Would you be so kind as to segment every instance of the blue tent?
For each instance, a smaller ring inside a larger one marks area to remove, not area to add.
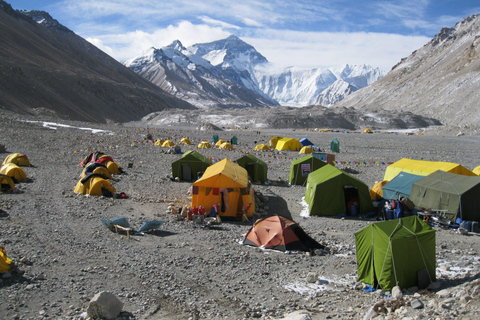
[[[404,172],[400,172],[398,175],[382,187],[383,193],[383,199],[399,199],[399,197],[405,197],[410,198],[410,195],[413,183],[425,177],[424,176],[416,175]]]
[[[314,144],[311,142],[306,138],[302,138],[300,141],[300,142],[302,145],[303,146],[311,146]]]

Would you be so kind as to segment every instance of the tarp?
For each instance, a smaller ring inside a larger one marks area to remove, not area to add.
[[[16,153],[12,153],[5,158],[2,164],[3,165],[10,163],[13,163],[19,166],[30,166],[30,162],[28,157],[24,154]]]
[[[98,176],[94,176],[84,182],[84,178],[79,180],[74,190],[75,193],[86,195],[86,194],[96,196],[108,195],[112,195],[115,193],[116,189],[111,185],[109,181]]]
[[[309,211],[310,215],[328,216],[334,216],[340,214],[348,214],[347,205],[351,200],[356,199],[359,204],[359,214],[363,215],[372,212],[374,210],[368,187],[364,182],[333,166],[327,164],[321,168],[316,170],[308,175],[305,193],[305,199],[309,206]]]
[[[310,146],[314,145],[313,143],[306,138],[303,138],[299,140],[303,147],[304,146]]]
[[[197,179],[198,174],[204,172],[211,164],[212,166],[212,161],[199,153],[195,151],[189,151],[184,153],[180,159],[172,162],[172,176],[180,178],[182,180],[186,180],[187,177],[184,177],[185,170],[189,170],[190,174],[190,180]],[[184,167],[187,166],[187,168]]]
[[[10,177],[14,179],[15,181],[20,182],[24,181],[26,178],[26,174],[24,170],[20,167],[17,165],[13,163],[7,163],[0,168],[0,174],[3,174]]]
[[[373,201],[380,200],[383,198],[383,192],[382,187],[389,181],[383,181],[380,181],[374,184],[370,190],[370,196]]]
[[[266,163],[252,155],[248,154],[236,160],[236,163],[247,170],[247,172],[251,179],[256,182],[263,182],[267,181],[267,177],[268,167]]]
[[[408,288],[419,285],[419,274],[426,273],[427,283],[436,281],[436,272],[435,231],[415,215],[405,218],[373,223],[355,233],[358,280],[376,288],[380,287],[384,290],[390,290],[398,284],[401,288]]]
[[[2,247],[0,245],[0,273],[7,272],[11,271],[10,270],[10,265],[12,261],[11,259],[7,257],[6,250]]]
[[[311,155],[308,155],[301,158],[294,160],[291,165],[289,177],[289,183],[293,185],[303,185],[306,181],[309,174],[310,173],[326,165],[327,163]]]
[[[1,174],[0,175],[0,183],[1,191],[3,192],[14,191],[15,189],[14,181],[13,181],[11,177]]]
[[[405,172],[413,174],[422,176],[426,176],[438,170],[459,174],[470,176],[476,175],[469,170],[459,164],[447,162],[415,160],[406,158],[402,158],[402,159],[388,166],[385,172],[384,180],[390,181],[401,172]]]
[[[192,199],[191,206],[196,207],[203,206],[206,210],[206,212],[210,212],[215,205],[220,204],[220,211],[219,215],[222,217],[229,217],[241,219],[243,215],[243,210],[245,210],[246,217],[251,217],[255,209],[254,191],[248,181],[248,175],[246,170],[237,164],[228,159],[224,159],[207,168],[203,176],[192,185]]]
[[[305,232],[298,224],[291,220],[282,216],[275,215],[257,220],[250,230],[247,233],[243,241],[243,245],[248,245],[256,247],[262,247],[269,249],[283,251],[310,251],[314,249],[324,249],[324,247],[305,233]]]
[[[439,170],[413,183],[410,196],[417,209],[427,208],[425,209],[445,210],[448,218],[453,222],[458,218],[469,221],[480,221],[480,176],[468,176],[450,173]]]
[[[401,197],[405,197],[410,198],[411,190],[413,183],[425,177],[421,175],[416,175],[405,172],[400,172],[396,177],[383,186],[382,190],[384,199],[398,199]]]
[[[280,151],[282,150],[299,151],[302,146],[300,142],[296,139],[292,138],[283,138],[279,140],[278,141],[275,148],[276,149]]]

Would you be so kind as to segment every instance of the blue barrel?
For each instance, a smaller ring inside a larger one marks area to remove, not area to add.
[[[394,217],[394,210],[392,209],[386,209],[385,212],[385,219],[388,220],[392,220]]]
[[[471,230],[471,222],[469,221],[462,221],[461,226],[461,228],[465,229],[470,232]]]

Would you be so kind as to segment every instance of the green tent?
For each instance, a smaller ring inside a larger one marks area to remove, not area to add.
[[[397,285],[404,289],[416,286],[423,289],[431,282],[436,281],[436,272],[435,231],[417,216],[411,216],[405,218],[373,223],[355,233],[356,251],[359,280],[374,287],[379,287],[385,290],[390,290]]]
[[[292,161],[289,179],[289,183],[293,185],[304,185],[306,181],[309,174],[310,173],[326,165],[327,163],[310,154],[306,156]]]
[[[196,180],[199,173],[203,173],[212,163],[212,161],[200,154],[194,151],[189,151],[184,153],[180,159],[176,161],[172,162],[172,176],[177,177],[183,180],[189,181]]]
[[[364,182],[337,168],[331,165],[327,164],[321,168],[316,170],[308,175],[305,195],[305,199],[309,206],[309,211],[310,215],[333,216],[340,214],[347,214],[347,204],[354,199],[358,201],[359,205],[359,214],[361,215],[373,212],[373,204],[369,192],[369,188]]]
[[[446,215],[453,223],[458,218],[468,221],[480,221],[480,176],[468,176],[439,170],[413,183],[410,195],[410,198],[418,209],[422,208],[440,210],[446,210]]]
[[[253,181],[258,182],[263,182],[267,181],[267,173],[268,169],[267,164],[259,159],[252,155],[248,154],[236,160],[236,163],[247,170],[248,174]]]

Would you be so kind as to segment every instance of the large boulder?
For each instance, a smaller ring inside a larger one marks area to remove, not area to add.
[[[123,307],[123,303],[113,294],[109,292],[104,291],[97,294],[92,298],[87,309],[87,316],[96,319],[115,319],[121,312]]]

